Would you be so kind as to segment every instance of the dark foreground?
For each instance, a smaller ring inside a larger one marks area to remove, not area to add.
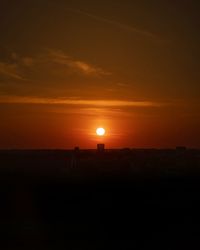
[[[0,164],[1,168],[0,183],[0,249],[115,249],[180,249],[184,248],[191,249],[200,249],[200,151],[158,151],[154,150],[134,151],[124,150],[122,151],[111,151],[104,154],[97,154],[93,151],[81,152],[77,153],[61,151],[0,151]]]

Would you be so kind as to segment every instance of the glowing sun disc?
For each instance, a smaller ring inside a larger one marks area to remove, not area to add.
[[[96,134],[99,136],[103,136],[105,133],[105,129],[103,128],[97,128],[96,130]]]

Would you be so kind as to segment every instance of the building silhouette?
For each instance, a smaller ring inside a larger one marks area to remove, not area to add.
[[[97,144],[97,152],[100,153],[104,153],[105,151],[105,144]]]

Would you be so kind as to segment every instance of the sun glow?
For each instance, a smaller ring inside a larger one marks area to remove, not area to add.
[[[96,130],[96,134],[99,136],[101,136],[105,135],[105,129],[103,128],[97,128]]]

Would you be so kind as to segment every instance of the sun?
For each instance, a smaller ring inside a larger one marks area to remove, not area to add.
[[[100,127],[96,129],[96,134],[99,136],[101,136],[105,135],[105,129],[101,127]]]

